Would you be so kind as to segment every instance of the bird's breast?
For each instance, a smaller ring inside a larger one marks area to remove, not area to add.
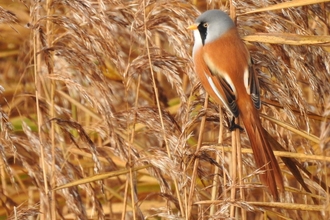
[[[245,89],[246,86],[244,82],[245,74],[247,72],[249,63],[249,53],[244,43],[240,38],[237,32],[236,28],[231,28],[227,33],[223,35],[218,39],[212,42],[206,44],[201,48],[202,52],[203,59],[206,64],[210,70],[212,74],[217,76],[222,77],[233,87],[233,90]]]

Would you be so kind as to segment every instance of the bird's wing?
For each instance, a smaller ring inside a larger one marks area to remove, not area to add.
[[[209,69],[208,68],[209,71],[204,72],[206,76],[208,82],[214,91],[215,93],[225,106],[233,115],[234,117],[238,117],[239,113],[236,101],[236,97],[233,89],[224,77],[219,76],[219,74],[216,75],[211,73],[213,72]]]
[[[196,65],[195,66],[196,71],[204,88],[209,94],[217,103],[222,103],[225,107],[234,117],[238,117],[239,113],[236,101],[237,99],[235,93],[235,89],[225,78],[226,76],[230,77],[224,72],[219,73],[220,70],[214,65],[212,61],[205,56],[205,48],[201,47],[200,49],[194,51],[194,61]]]
[[[249,65],[249,71],[248,86],[247,91],[250,95],[254,105],[257,108],[255,109],[260,109],[261,107],[260,92],[259,81],[251,59],[251,63]]]

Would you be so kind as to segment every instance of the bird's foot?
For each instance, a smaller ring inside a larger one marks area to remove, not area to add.
[[[231,121],[229,123],[229,129],[228,127],[229,131],[233,132],[231,131],[234,131],[236,129],[240,129],[238,130],[243,131],[245,130],[239,125],[235,123],[235,117],[233,117]]]

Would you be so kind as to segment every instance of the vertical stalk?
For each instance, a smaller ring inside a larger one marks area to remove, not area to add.
[[[215,166],[213,181],[213,183],[211,195],[211,201],[213,201],[217,199],[218,193],[218,189],[220,188],[219,173],[219,167],[217,166]],[[223,114],[221,106],[219,106],[219,125],[218,144],[221,145],[222,145],[223,139],[223,127],[224,127],[222,122],[223,116]],[[210,208],[210,216],[213,216],[215,212],[215,207],[216,207],[213,203]],[[218,153],[216,155],[216,160],[217,164],[220,164],[220,157]],[[225,179],[225,174],[224,177]]]
[[[194,192],[197,174],[197,168],[199,164],[199,159],[198,155],[201,147],[202,145],[203,136],[205,125],[206,120],[206,116],[205,114],[202,118],[199,134],[198,139],[198,141],[194,157],[194,164],[193,171],[191,179],[191,183],[190,188],[188,200],[188,209],[186,217],[187,220],[189,220],[191,216],[191,209],[192,211]],[[206,92],[204,106],[204,110],[206,110],[208,106],[208,98],[209,96]]]
[[[43,139],[41,130],[41,126],[43,122],[42,116],[40,110],[40,105],[39,100],[41,96],[40,91],[41,93],[41,87],[40,78],[43,76],[39,75],[41,72],[41,57],[37,55],[41,48],[40,44],[39,33],[39,24],[36,22],[39,22],[39,15],[40,9],[39,5],[35,6],[36,10],[32,10],[33,16],[32,18],[34,27],[33,32],[33,57],[34,63],[33,67],[35,83],[35,95],[36,103],[37,119],[38,133],[39,141],[40,155],[40,159],[39,164],[42,169],[43,173],[44,191],[40,188],[40,199],[46,197],[49,190],[48,187],[46,164],[44,156]],[[47,213],[49,213],[46,207],[50,207],[43,202],[49,202],[46,200],[40,200],[40,219],[43,220],[47,219]],[[40,4],[38,1],[36,4]]]
[[[244,186],[243,176],[243,172],[242,155],[241,149],[240,134],[240,130],[238,129],[236,129],[237,148],[238,172],[238,177],[240,189],[240,199],[241,201],[245,201],[245,191],[243,186]],[[242,220],[246,220],[246,210],[243,208],[241,208],[241,216]],[[239,124],[239,119],[237,119],[238,123],[236,124]]]
[[[232,130],[232,146],[231,151],[232,149],[231,156],[230,171],[231,181],[231,185],[230,183],[231,188],[231,192],[230,197],[232,205],[231,204],[230,211],[230,218],[234,218],[235,214],[235,207],[233,204],[235,200],[236,191],[237,171],[237,141],[238,143],[236,132],[237,129],[236,128],[233,132]],[[235,119],[235,123],[237,123],[237,119]]]
[[[143,4],[144,12],[143,16],[144,20],[144,24],[145,40],[147,52],[149,63],[150,71],[152,79],[152,85],[153,85],[156,102],[157,107],[160,120],[162,128],[162,133],[167,152],[168,156],[172,161],[172,156],[170,148],[167,140],[165,128],[163,119],[162,114],[161,105],[160,107],[158,91],[156,83],[155,76],[153,69],[149,45],[149,41],[148,36],[146,22],[147,22],[146,13],[146,2],[147,1],[143,0]],[[180,209],[180,211],[183,215],[184,211],[181,196],[179,190],[178,182],[174,176],[172,176],[174,183]]]
[[[55,156],[56,158],[55,151],[55,123],[52,119],[51,124],[51,155],[52,159],[51,164],[51,169],[49,173],[50,180],[50,184],[51,188],[55,188],[56,183],[55,178]],[[54,101],[55,91],[55,82],[51,78],[50,83],[50,101],[51,105],[49,114],[51,118],[55,118],[55,105]],[[53,38],[52,39],[53,33],[53,23],[49,20],[51,19],[47,19],[46,30],[47,43],[48,47],[51,47]],[[56,218],[56,202],[55,191],[52,190],[50,193],[50,203],[51,219],[55,220]],[[53,12],[53,10],[51,6],[52,2],[52,0],[47,0],[46,4],[47,10],[47,17],[48,17],[52,16]],[[46,65],[52,65],[51,68],[47,68],[52,71],[53,69],[53,63],[52,61],[53,57],[50,57],[50,62]],[[50,72],[47,74],[51,74],[54,72]],[[48,52],[51,53],[52,55],[52,52]],[[46,193],[49,194],[49,192]]]

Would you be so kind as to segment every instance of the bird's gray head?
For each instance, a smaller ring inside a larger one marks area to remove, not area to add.
[[[195,23],[197,26],[197,30],[194,31],[195,43],[195,46],[201,46],[211,42],[219,38],[220,37],[230,29],[234,26],[234,23],[230,17],[224,12],[220,10],[208,10],[202,14],[196,19]],[[197,44],[202,44],[200,45],[196,45]]]

